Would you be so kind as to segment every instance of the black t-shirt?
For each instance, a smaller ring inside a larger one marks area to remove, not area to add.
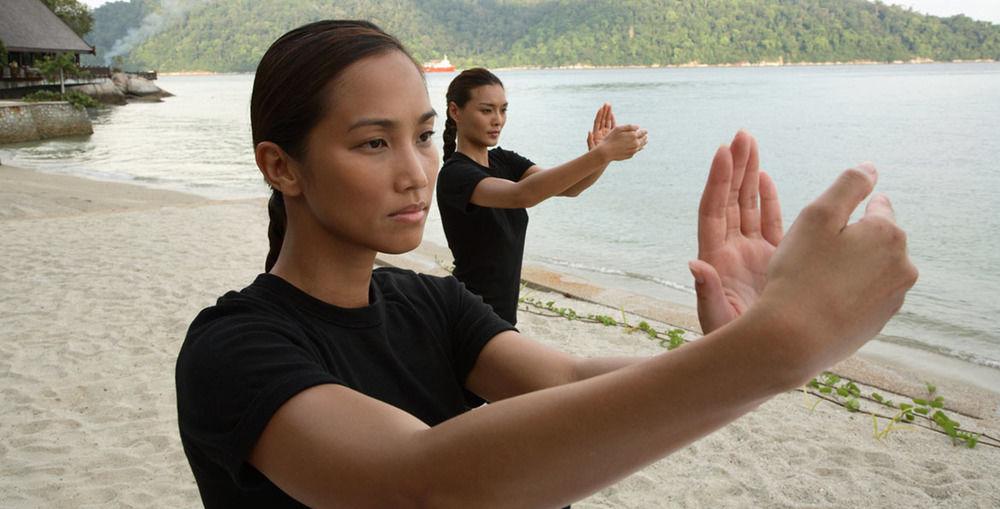
[[[277,276],[262,273],[251,285],[239,292],[228,292],[215,305],[202,311],[192,323],[179,355],[176,368],[178,416],[182,443],[206,507],[301,507],[245,460],[276,410],[295,394],[318,384],[340,384],[397,407],[433,426],[465,411],[464,383],[482,348],[491,338],[512,327],[498,317],[478,298],[453,277],[440,278],[385,268],[373,271],[367,308],[343,309],[313,298]]]
[[[501,178],[517,182],[534,163],[514,152],[497,147],[488,152],[489,167],[484,167],[463,154],[456,152],[445,163],[438,177],[437,188],[437,201],[445,234],[454,258],[454,275],[473,292],[482,296],[485,302],[493,307],[497,314],[512,324],[516,324],[517,299],[519,294],[521,267],[528,217],[526,209],[509,209],[480,207],[470,202],[471,195],[479,182],[488,177]]]

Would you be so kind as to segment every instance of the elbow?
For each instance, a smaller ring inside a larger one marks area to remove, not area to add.
[[[579,196],[582,192],[584,190],[580,189],[569,189],[560,194],[560,196],[567,197],[575,197]]]
[[[516,208],[531,208],[535,206],[544,201],[545,197],[536,195],[535,193],[527,193],[522,193],[516,201]]]

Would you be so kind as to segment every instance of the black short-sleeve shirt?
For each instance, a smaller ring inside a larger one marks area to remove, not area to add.
[[[489,167],[483,166],[457,151],[445,163],[438,177],[437,188],[437,201],[444,231],[454,258],[454,275],[495,310],[497,314],[512,324],[516,324],[516,314],[520,283],[521,266],[528,219],[526,209],[509,209],[480,207],[470,202],[471,195],[479,182],[490,176],[517,182],[534,163],[514,152],[498,147],[488,151]]]
[[[466,411],[463,385],[485,343],[501,332],[512,328],[453,277],[439,278],[396,269],[381,268],[373,271],[367,307],[352,309],[339,308],[314,298],[275,275],[263,274],[241,292],[229,292],[199,314],[190,327],[176,364],[177,405],[181,440],[206,507],[301,507],[297,503],[245,461],[276,409],[293,396],[311,386],[330,383],[343,385],[402,409],[432,426]]]

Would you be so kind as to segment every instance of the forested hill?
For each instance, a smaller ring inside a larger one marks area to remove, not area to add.
[[[307,22],[327,18],[368,18],[400,38],[420,61],[448,56],[457,66],[563,66],[579,64],[601,66],[782,61],[788,63],[798,62],[987,59],[1000,60],[1000,26],[960,16],[948,18],[926,16],[898,7],[859,0],[279,0],[134,0],[106,4],[95,10],[95,33],[86,39],[98,45],[99,54],[107,54],[114,42],[131,30],[135,45],[118,45],[128,64],[168,71],[197,70],[224,71],[250,71],[271,42],[287,30]]]

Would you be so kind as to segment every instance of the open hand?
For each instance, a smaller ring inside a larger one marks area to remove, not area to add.
[[[775,185],[768,175],[760,170],[756,140],[745,131],[739,131],[730,146],[721,146],[716,153],[699,207],[698,236],[698,259],[690,262],[689,267],[695,279],[699,320],[704,334],[709,333],[744,313],[758,298],[767,282],[768,264],[783,234],[780,206]]]
[[[596,113],[592,130],[587,135],[587,144],[588,150],[591,150],[601,143],[616,125],[615,119],[610,104],[604,103]]]

